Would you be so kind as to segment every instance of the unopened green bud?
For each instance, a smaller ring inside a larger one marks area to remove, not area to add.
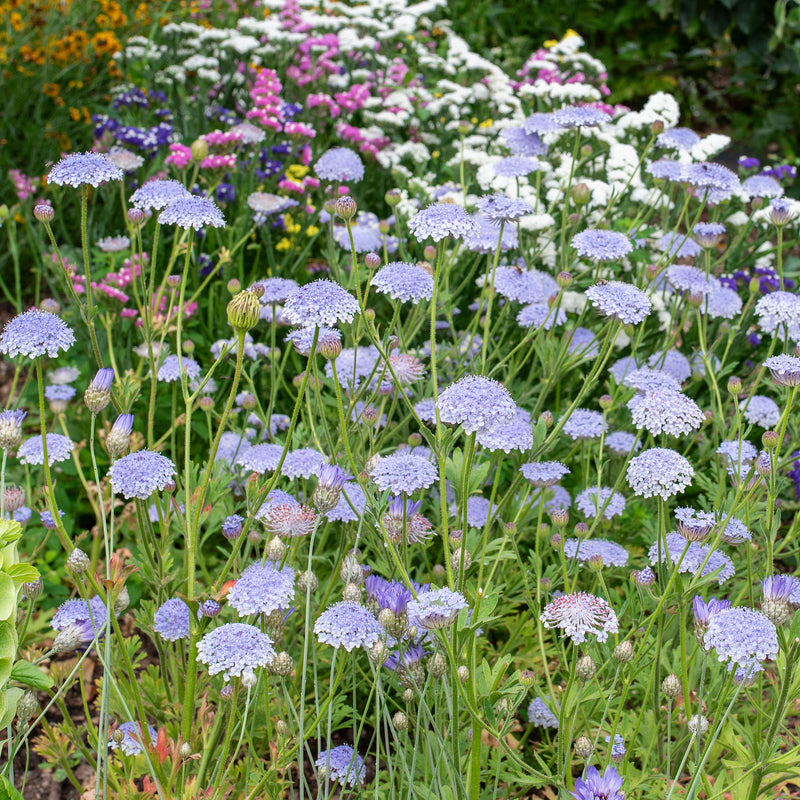
[[[260,320],[261,306],[257,294],[248,290],[240,292],[231,299],[227,306],[228,321],[237,333],[247,332],[257,325]]]

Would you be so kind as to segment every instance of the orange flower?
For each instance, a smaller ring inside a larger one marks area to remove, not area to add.
[[[113,33],[109,31],[96,33],[92,38],[91,43],[94,50],[97,55],[105,54],[112,55],[122,49],[119,41]]]
[[[47,97],[54,98],[59,95],[60,88],[57,83],[45,83],[42,88],[43,92]]]

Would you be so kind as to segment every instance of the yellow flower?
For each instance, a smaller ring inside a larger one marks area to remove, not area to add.
[[[286,237],[284,237],[275,244],[275,249],[281,251],[285,251],[291,248],[291,241]]]
[[[319,233],[320,229],[318,226],[313,225],[309,225],[306,230],[306,235],[310,237],[315,235]]]
[[[302,179],[309,171],[309,167],[301,164],[294,164],[289,166],[286,172],[287,175],[290,179],[298,181]]]
[[[479,123],[479,127],[482,128],[491,128],[493,124],[493,120],[490,118],[487,119]]]

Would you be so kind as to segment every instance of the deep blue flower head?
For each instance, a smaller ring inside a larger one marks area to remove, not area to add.
[[[186,230],[193,228],[197,231],[206,226],[219,227],[225,227],[225,220],[220,210],[213,201],[207,198],[193,195],[177,199],[166,205],[159,215],[158,222],[163,225],[176,225]]]
[[[267,666],[276,656],[270,637],[254,626],[242,623],[227,623],[205,634],[197,644],[197,661],[206,664],[210,675],[221,673],[226,683],[232,677],[253,676],[255,668]]]
[[[524,157],[533,157],[545,155],[548,149],[537,132],[526,132],[525,128],[512,126],[504,129],[500,133],[500,138],[503,143],[510,151],[512,155]]]
[[[55,463],[68,460],[75,444],[66,436],[54,433],[47,433],[46,438],[48,465],[51,466]],[[22,464],[44,465],[44,454],[43,441],[40,434],[29,438],[22,443],[18,449],[17,456]]]
[[[322,778],[322,772],[325,771],[332,782],[337,782],[342,786],[348,786],[352,787],[363,782],[366,776],[366,768],[363,760],[350,745],[340,745],[329,750],[321,751],[314,764],[320,772],[320,782],[324,782]]]
[[[395,494],[405,494],[409,495],[418,490],[429,487],[438,477],[438,469],[427,459],[406,451],[400,451],[391,455],[382,457],[371,471],[371,477],[374,483],[383,491],[389,490]]]
[[[612,765],[608,765],[602,776],[594,766],[588,768],[586,780],[579,778],[575,781],[575,790],[568,793],[576,800],[625,800],[625,795],[621,790],[623,779]]]
[[[517,408],[508,391],[503,385],[493,379],[474,375],[467,375],[440,392],[437,404],[440,420],[445,423],[461,425],[467,434],[482,430],[491,430],[502,423],[511,421],[516,414]]]
[[[461,593],[446,588],[434,589],[418,593],[417,598],[408,603],[408,614],[410,623],[426,629],[449,627],[455,620],[460,610],[468,607],[467,601]]]
[[[103,154],[90,152],[67,154],[56,164],[52,168],[47,177],[48,182],[63,186],[68,185],[76,188],[83,185],[90,185],[94,187],[111,180],[122,180],[124,174],[122,170],[117,167]]]
[[[590,228],[580,232],[571,239],[571,247],[576,250],[580,256],[593,260],[600,261],[619,260],[633,249],[631,241],[625,234],[610,230]]]
[[[555,110],[553,116],[558,124],[564,128],[588,127],[600,125],[609,121],[611,118],[609,114],[599,109],[588,106],[570,106]]]
[[[125,499],[131,499],[135,497],[143,500],[147,499],[157,491],[162,491],[171,483],[176,470],[174,464],[166,457],[158,453],[147,450],[140,450],[123,457],[114,462],[109,470],[109,475],[113,491],[118,494],[122,494]]]
[[[54,314],[36,309],[32,309],[12,318],[6,325],[0,337],[0,352],[12,358],[20,354],[34,359],[46,355],[52,357],[58,356],[59,352],[68,350],[75,341],[74,333],[66,323]]]
[[[277,570],[269,561],[263,564],[256,562],[246,568],[228,593],[228,603],[241,616],[260,614],[267,615],[279,609],[288,608],[294,596],[294,570],[288,566]]]
[[[130,199],[131,204],[143,210],[161,210],[166,206],[175,201],[191,197],[191,193],[179,182],[173,178],[166,180],[152,180],[145,183],[134,192]]]
[[[286,299],[284,309],[285,315],[291,324],[307,327],[312,326],[324,326],[333,327],[341,322],[350,323],[359,310],[358,301],[341,286],[330,280],[320,279],[304,285]]]
[[[369,648],[385,636],[385,631],[368,609],[355,602],[341,601],[330,606],[318,617],[314,625],[314,631],[319,641],[337,648],[342,647],[349,653],[356,647]]]
[[[364,177],[364,165],[357,153],[344,147],[336,147],[328,150],[320,157],[314,166],[315,173],[321,180],[358,182]]]
[[[408,225],[409,229],[419,242],[431,238],[436,242],[449,236],[456,239],[465,238],[475,233],[475,223],[463,209],[456,205],[449,203],[435,203],[422,210],[409,220]]]
[[[515,156],[509,156],[503,158],[494,164],[494,171],[497,176],[513,178],[524,177],[531,173],[539,170],[539,162],[536,158]]]
[[[188,638],[190,634],[190,613],[188,605],[181,598],[173,598],[168,600],[158,608],[153,617],[153,629],[164,638],[171,641]]]
[[[594,308],[607,316],[614,317],[626,324],[639,324],[651,313],[652,305],[646,294],[635,286],[618,281],[607,281],[603,280],[588,288],[585,292],[587,298],[591,301]]]
[[[403,262],[389,262],[372,276],[371,286],[377,291],[389,295],[392,299],[417,304],[422,299],[428,300],[432,297],[434,282],[431,274],[415,264]]]
[[[126,756],[135,756],[141,754],[144,750],[140,724],[137,722],[124,722],[116,729],[124,734],[121,742],[118,742],[111,736],[108,741],[109,747],[113,750],[120,749]],[[154,748],[157,743],[157,733],[156,729],[148,725],[148,731],[149,745]]]

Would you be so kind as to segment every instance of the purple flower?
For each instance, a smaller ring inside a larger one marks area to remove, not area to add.
[[[775,625],[764,615],[752,609],[741,607],[734,607],[721,610],[710,617],[704,639],[704,645],[707,650],[715,649],[719,662],[731,662],[734,666],[747,668],[758,662],[776,658],[778,653],[778,641]]]
[[[374,483],[383,491],[389,490],[395,494],[412,494],[417,490],[429,487],[438,477],[438,469],[427,459],[405,451],[400,451],[391,455],[382,457],[371,471],[371,477]]]
[[[246,471],[261,474],[274,471],[278,465],[283,451],[283,447],[279,445],[269,444],[260,444],[247,448],[243,453],[241,449],[235,459],[235,464],[242,467]]]
[[[709,533],[716,523],[716,517],[714,513],[701,511],[688,507],[681,507],[675,509],[674,513],[677,523],[678,532],[688,541],[702,541],[706,539]]]
[[[726,231],[725,225],[720,223],[714,223],[700,222],[695,224],[692,232],[698,244],[705,249],[712,249],[717,245]]]
[[[586,517],[595,518],[602,509],[602,516],[607,520],[624,513],[626,506],[625,498],[620,494],[607,487],[589,487],[576,496],[575,501],[577,507]]]
[[[248,206],[256,213],[255,218],[257,222],[263,222],[268,215],[276,214],[298,205],[297,201],[292,199],[265,192],[253,192],[248,196],[247,201]],[[277,279],[280,280],[289,280],[287,279]]]
[[[762,596],[761,612],[775,625],[781,625],[790,619],[793,615],[795,610],[791,605],[792,594],[795,586],[795,577],[787,575],[771,575],[761,580]]]
[[[268,615],[276,610],[288,608],[294,596],[294,570],[288,566],[278,569],[269,562],[263,564],[256,562],[247,567],[231,588],[227,597],[229,605],[241,616],[260,614]]]
[[[570,473],[570,469],[558,461],[549,461],[545,462],[531,462],[524,464],[520,467],[520,471],[526,479],[536,488],[543,488],[553,486],[561,480],[566,475]]]
[[[671,258],[680,258],[693,257],[699,254],[702,250],[698,243],[691,238],[686,237],[682,234],[678,233],[667,233],[659,238],[655,243],[655,247],[661,252],[666,252]]]
[[[539,163],[536,158],[515,156],[509,156],[501,159],[494,164],[494,170],[496,175],[502,177],[516,178],[523,177],[539,169]]]
[[[363,760],[350,745],[340,745],[329,750],[321,751],[314,764],[320,772],[319,777],[320,784],[324,782],[323,773],[333,782],[337,782],[342,786],[348,786],[353,787],[364,782],[366,775],[366,768]]]
[[[768,198],[775,198],[784,196],[784,189],[775,178],[765,175],[751,175],[742,182],[741,190],[751,198],[755,197]]]
[[[558,729],[559,725],[558,718],[545,703],[543,699],[536,697],[529,705],[527,711],[527,719],[529,723],[541,727]]]
[[[173,641],[190,637],[190,611],[188,606],[181,598],[172,598],[163,603],[156,611],[153,618],[153,629],[165,639]]]
[[[359,182],[364,176],[364,164],[356,152],[343,147],[335,147],[326,151],[318,160],[314,166],[315,173],[321,180]]]
[[[298,537],[309,535],[314,529],[317,523],[317,514],[310,506],[301,505],[292,497],[290,502],[279,502],[263,503],[256,516],[262,523],[268,532],[275,536]],[[272,497],[280,490],[273,490]]]
[[[351,243],[350,236],[352,233],[352,248],[357,253],[367,253],[381,250],[383,243],[383,236],[375,219],[375,224],[370,224],[362,220],[363,214],[359,213],[358,218],[352,220],[350,232],[343,226],[336,226],[333,231],[334,241],[347,252],[351,252]]]
[[[555,110],[553,113],[554,120],[563,128],[572,128],[597,126],[610,121],[611,117],[609,114],[599,109],[589,106],[569,106]]]
[[[550,330],[555,325],[560,325],[566,322],[567,318],[565,311],[559,307],[549,305],[545,303],[533,303],[523,307],[518,313],[516,318],[519,325],[523,327],[537,329],[541,327],[545,330]]]
[[[683,354],[676,350],[668,350],[670,351],[654,353],[648,360],[647,365],[651,368],[661,370],[674,378],[679,384],[683,384],[692,375],[692,368],[690,362]]]
[[[27,415],[27,411],[20,409],[11,409],[0,412],[0,446],[3,449],[13,449],[17,447],[21,441],[22,435],[22,423]]]
[[[409,229],[416,239],[420,242],[430,238],[437,242],[449,236],[455,239],[462,239],[474,234],[476,229],[475,223],[463,209],[451,203],[435,203],[422,210],[409,220],[408,225]]]
[[[464,430],[468,434],[483,430],[491,430],[497,426],[514,418],[517,409],[507,389],[501,384],[493,379],[472,375],[466,375],[440,393],[437,404],[440,420],[445,423],[462,425]]]
[[[610,230],[589,228],[576,234],[571,241],[571,247],[577,251],[580,256],[597,261],[604,261],[619,260],[632,251],[633,247],[631,241],[625,234]]]
[[[637,440],[637,436],[631,433],[618,431],[608,434],[605,440],[606,447],[613,453],[620,455],[626,455],[635,450],[640,450],[643,445]]]
[[[366,504],[366,497],[362,488],[357,484],[346,484],[342,489],[339,499],[336,505],[329,511],[325,515],[329,521],[354,522],[358,522]]]
[[[733,288],[723,287],[713,291],[708,296],[705,306],[700,308],[701,312],[707,315],[713,319],[732,319],[738,316],[741,312],[743,305],[742,300]]]
[[[175,200],[164,207],[158,217],[158,223],[164,225],[176,225],[186,230],[193,228],[198,231],[205,226],[224,227],[225,221],[220,210],[212,200],[204,197],[190,195]]]
[[[69,385],[56,385],[47,385],[44,390],[44,398],[50,402],[65,403],[70,400],[75,396],[76,392],[75,388]]]
[[[477,213],[472,218],[476,225],[476,232],[465,239],[465,247],[472,252],[485,253],[494,253],[499,246],[501,253],[517,248],[518,244],[517,230],[515,226],[506,225],[502,231],[502,235],[499,235],[499,222],[494,222],[487,217]]]
[[[657,136],[656,142],[657,146],[669,149],[678,150],[688,152],[697,144],[701,141],[701,137],[689,128],[677,127],[663,132]]]
[[[287,298],[298,290],[299,286],[295,280],[286,278],[272,277],[255,281],[250,288],[260,287],[264,291],[259,299],[262,305],[266,305],[284,302]]]
[[[490,518],[494,517],[498,509],[497,506],[492,505],[488,499],[478,495],[467,498],[466,504],[467,526],[481,529],[485,527]],[[463,512],[456,509],[455,503],[451,508],[458,521],[463,520]]]
[[[527,132],[524,127],[519,127],[513,126],[503,129],[500,133],[499,138],[514,156],[531,157],[541,156],[546,154],[548,149],[540,137],[537,132]]]
[[[285,340],[292,343],[296,351],[301,355],[306,357],[310,355],[315,336],[316,340],[315,353],[330,352],[340,344],[342,336],[339,330],[322,326],[318,327],[302,327],[294,330],[286,335]]]
[[[576,592],[558,597],[546,606],[539,618],[546,628],[560,628],[576,645],[585,641],[587,634],[596,635],[598,642],[605,642],[610,633],[618,633],[618,621],[615,613],[605,600],[584,592]]]
[[[800,336],[800,296],[784,291],[775,291],[761,297],[756,303],[754,311],[759,318],[759,326],[763,332],[772,334],[777,332],[781,326],[785,326],[790,338],[796,341]]]
[[[403,541],[413,544],[428,540],[434,533],[431,523],[422,515],[418,513],[422,502],[411,502],[404,496],[389,498],[388,512],[383,517],[383,523],[388,539],[393,543],[399,543]]]
[[[585,564],[590,562],[593,557],[600,557],[604,566],[625,567],[629,554],[625,548],[614,542],[604,539],[591,538],[584,540],[574,538],[564,541],[564,553],[567,558],[574,559]]]
[[[84,185],[89,185],[96,187],[105,182],[112,180],[122,180],[124,174],[122,170],[117,167],[103,154],[91,152],[69,154],[63,157],[50,171],[47,177],[48,182],[62,186],[66,184],[75,188]]]
[[[250,448],[249,442],[244,438],[244,434],[231,431],[226,431],[221,436],[215,459],[215,461],[226,461],[230,466],[236,462],[237,456],[242,455]]]
[[[675,437],[687,434],[700,428],[704,421],[704,416],[698,405],[690,398],[683,394],[669,389],[656,390],[638,393],[628,401],[627,406],[631,413],[634,426],[638,429],[645,429],[654,436],[664,433]]]
[[[607,281],[603,280],[588,288],[585,293],[595,309],[608,316],[616,318],[625,324],[637,324],[643,321],[649,314],[652,308],[651,302],[644,292],[634,286],[618,281]]]
[[[351,322],[359,309],[357,300],[338,284],[329,280],[321,279],[302,286],[286,300],[284,308],[285,314],[290,323],[306,327],[313,326],[325,326],[332,327],[341,322]]]
[[[126,722],[119,725],[116,730],[124,734],[121,742],[117,742],[113,736],[109,738],[108,745],[113,750],[121,749],[124,754],[128,756],[135,756],[144,752],[143,741],[140,722]],[[157,733],[156,729],[148,725],[149,747],[155,747],[157,743]]]
[[[317,474],[323,464],[327,463],[327,459],[323,454],[311,448],[302,448],[288,452],[281,468],[281,474],[290,479],[294,479],[301,477],[308,479]]]
[[[550,133],[557,133],[562,131],[563,127],[556,117],[554,113],[536,112],[527,117],[523,124],[523,129],[525,133],[542,135]]]
[[[751,424],[766,428],[770,428],[778,424],[782,415],[779,407],[771,398],[760,395],[754,395],[739,402],[739,407],[746,421]]]
[[[694,472],[688,460],[673,450],[662,448],[650,448],[629,462],[626,474],[628,484],[637,496],[650,497],[657,495],[666,500],[676,494],[680,493],[690,485]]]
[[[144,500],[148,498],[157,491],[162,491],[171,483],[176,470],[171,460],[161,454],[147,450],[141,450],[129,454],[115,461],[111,466],[108,473],[114,493],[122,494],[125,499],[138,498]]]
[[[390,262],[373,275],[370,285],[377,291],[388,295],[393,299],[416,304],[423,300],[430,300],[433,294],[434,282],[430,273],[414,264],[403,262]]]
[[[645,171],[650,174],[656,179],[678,182],[684,181],[684,165],[679,162],[667,159],[661,159],[652,163],[646,167]]]
[[[48,466],[52,466],[54,463],[69,460],[74,444],[67,436],[47,432],[46,437]],[[43,441],[41,435],[29,437],[20,445],[17,455],[21,463],[32,465],[44,465],[44,454]]]
[[[743,522],[737,518],[733,517],[729,517],[722,528],[722,539],[726,544],[733,545],[741,544],[752,539],[752,535]]]
[[[409,602],[408,607],[409,623],[427,630],[448,627],[454,622],[460,610],[468,607],[465,597],[461,593],[452,591],[447,588],[442,588],[419,592],[416,599]]]
[[[586,780],[579,778],[575,781],[575,791],[568,793],[576,800],[625,800],[625,794],[621,790],[623,779],[612,765],[607,765],[602,777],[596,767],[589,767]]]
[[[713,275],[707,276],[704,270],[688,265],[678,265],[672,264],[667,269],[666,276],[669,284],[676,289],[706,296],[720,288],[720,283]]]
[[[787,386],[796,386],[800,385],[800,358],[785,354],[770,357],[762,364],[768,368],[776,384]]]
[[[526,270],[519,268],[504,266],[499,266],[495,273],[494,292],[510,300],[528,304],[533,303],[547,303],[550,297],[558,294],[559,290],[557,282],[548,274],[535,270]],[[482,279],[478,285],[483,285]]]
[[[67,351],[76,340],[72,330],[64,321],[54,314],[36,309],[32,309],[12,318],[6,325],[0,337],[0,352],[11,358],[22,355],[32,358],[37,358],[46,355],[52,358],[57,357],[60,351]]]
[[[186,374],[188,380],[192,380],[198,377],[201,371],[200,365],[194,360],[186,356],[168,355],[157,372],[157,380],[169,383],[180,381],[181,373],[181,366]]]
[[[355,602],[341,601],[327,608],[317,619],[314,625],[314,631],[319,641],[337,648],[342,647],[349,653],[356,647],[370,648],[385,636],[385,631],[369,610]]]
[[[490,430],[479,430],[476,434],[476,441],[484,448],[492,452],[502,451],[509,453],[515,450],[522,452],[529,450],[533,445],[533,435],[530,414],[522,409],[517,409],[515,416],[508,422],[501,423]]]
[[[730,607],[731,603],[727,600],[718,600],[712,596],[707,604],[700,595],[696,595],[693,599],[693,626],[695,638],[699,644],[705,648],[704,641],[704,637],[711,619],[714,615],[720,611]]]
[[[502,223],[516,220],[523,216],[534,214],[534,209],[524,201],[500,195],[491,195],[478,198],[476,205],[484,217],[497,226]]]
[[[580,408],[573,410],[569,417],[563,426],[562,431],[575,441],[588,439],[599,438],[603,432],[607,430],[608,426],[601,412]]]
[[[226,517],[221,526],[221,530],[223,535],[226,539],[233,540],[237,539],[241,535],[243,528],[244,518],[239,515],[235,514]]]
[[[663,392],[671,392],[676,393],[681,391],[681,384],[671,375],[658,369],[645,368],[627,372],[622,381],[625,386],[631,387],[642,393]]]
[[[686,165],[683,170],[683,181],[699,189],[701,195],[705,193],[708,204],[714,204],[730,198],[741,186],[738,176],[727,168],[719,164],[711,162],[699,162]]]
[[[735,569],[730,558],[718,550],[710,551],[709,546],[700,544],[696,542],[689,542],[678,533],[673,532],[666,535],[666,547],[662,540],[660,548],[658,542],[653,543],[647,552],[651,564],[655,565],[660,562],[665,563],[671,563],[674,567],[680,562],[679,573],[698,574],[703,577],[715,574],[720,585],[735,574]]]
[[[167,180],[155,180],[147,181],[134,192],[130,199],[131,204],[143,210],[160,210],[174,201],[190,198],[191,194],[178,180],[171,179]]]
[[[103,600],[98,596],[94,596],[88,601],[81,599],[68,600],[60,606],[52,618],[51,627],[62,635],[58,641],[67,641],[71,644],[73,649],[80,647],[84,648],[97,638],[102,637],[107,615],[107,609]]]
[[[242,623],[227,623],[204,635],[197,644],[197,661],[207,665],[210,676],[221,673],[226,683],[232,677],[253,676],[255,668],[267,666],[274,658],[276,654],[269,637],[254,626]]]

